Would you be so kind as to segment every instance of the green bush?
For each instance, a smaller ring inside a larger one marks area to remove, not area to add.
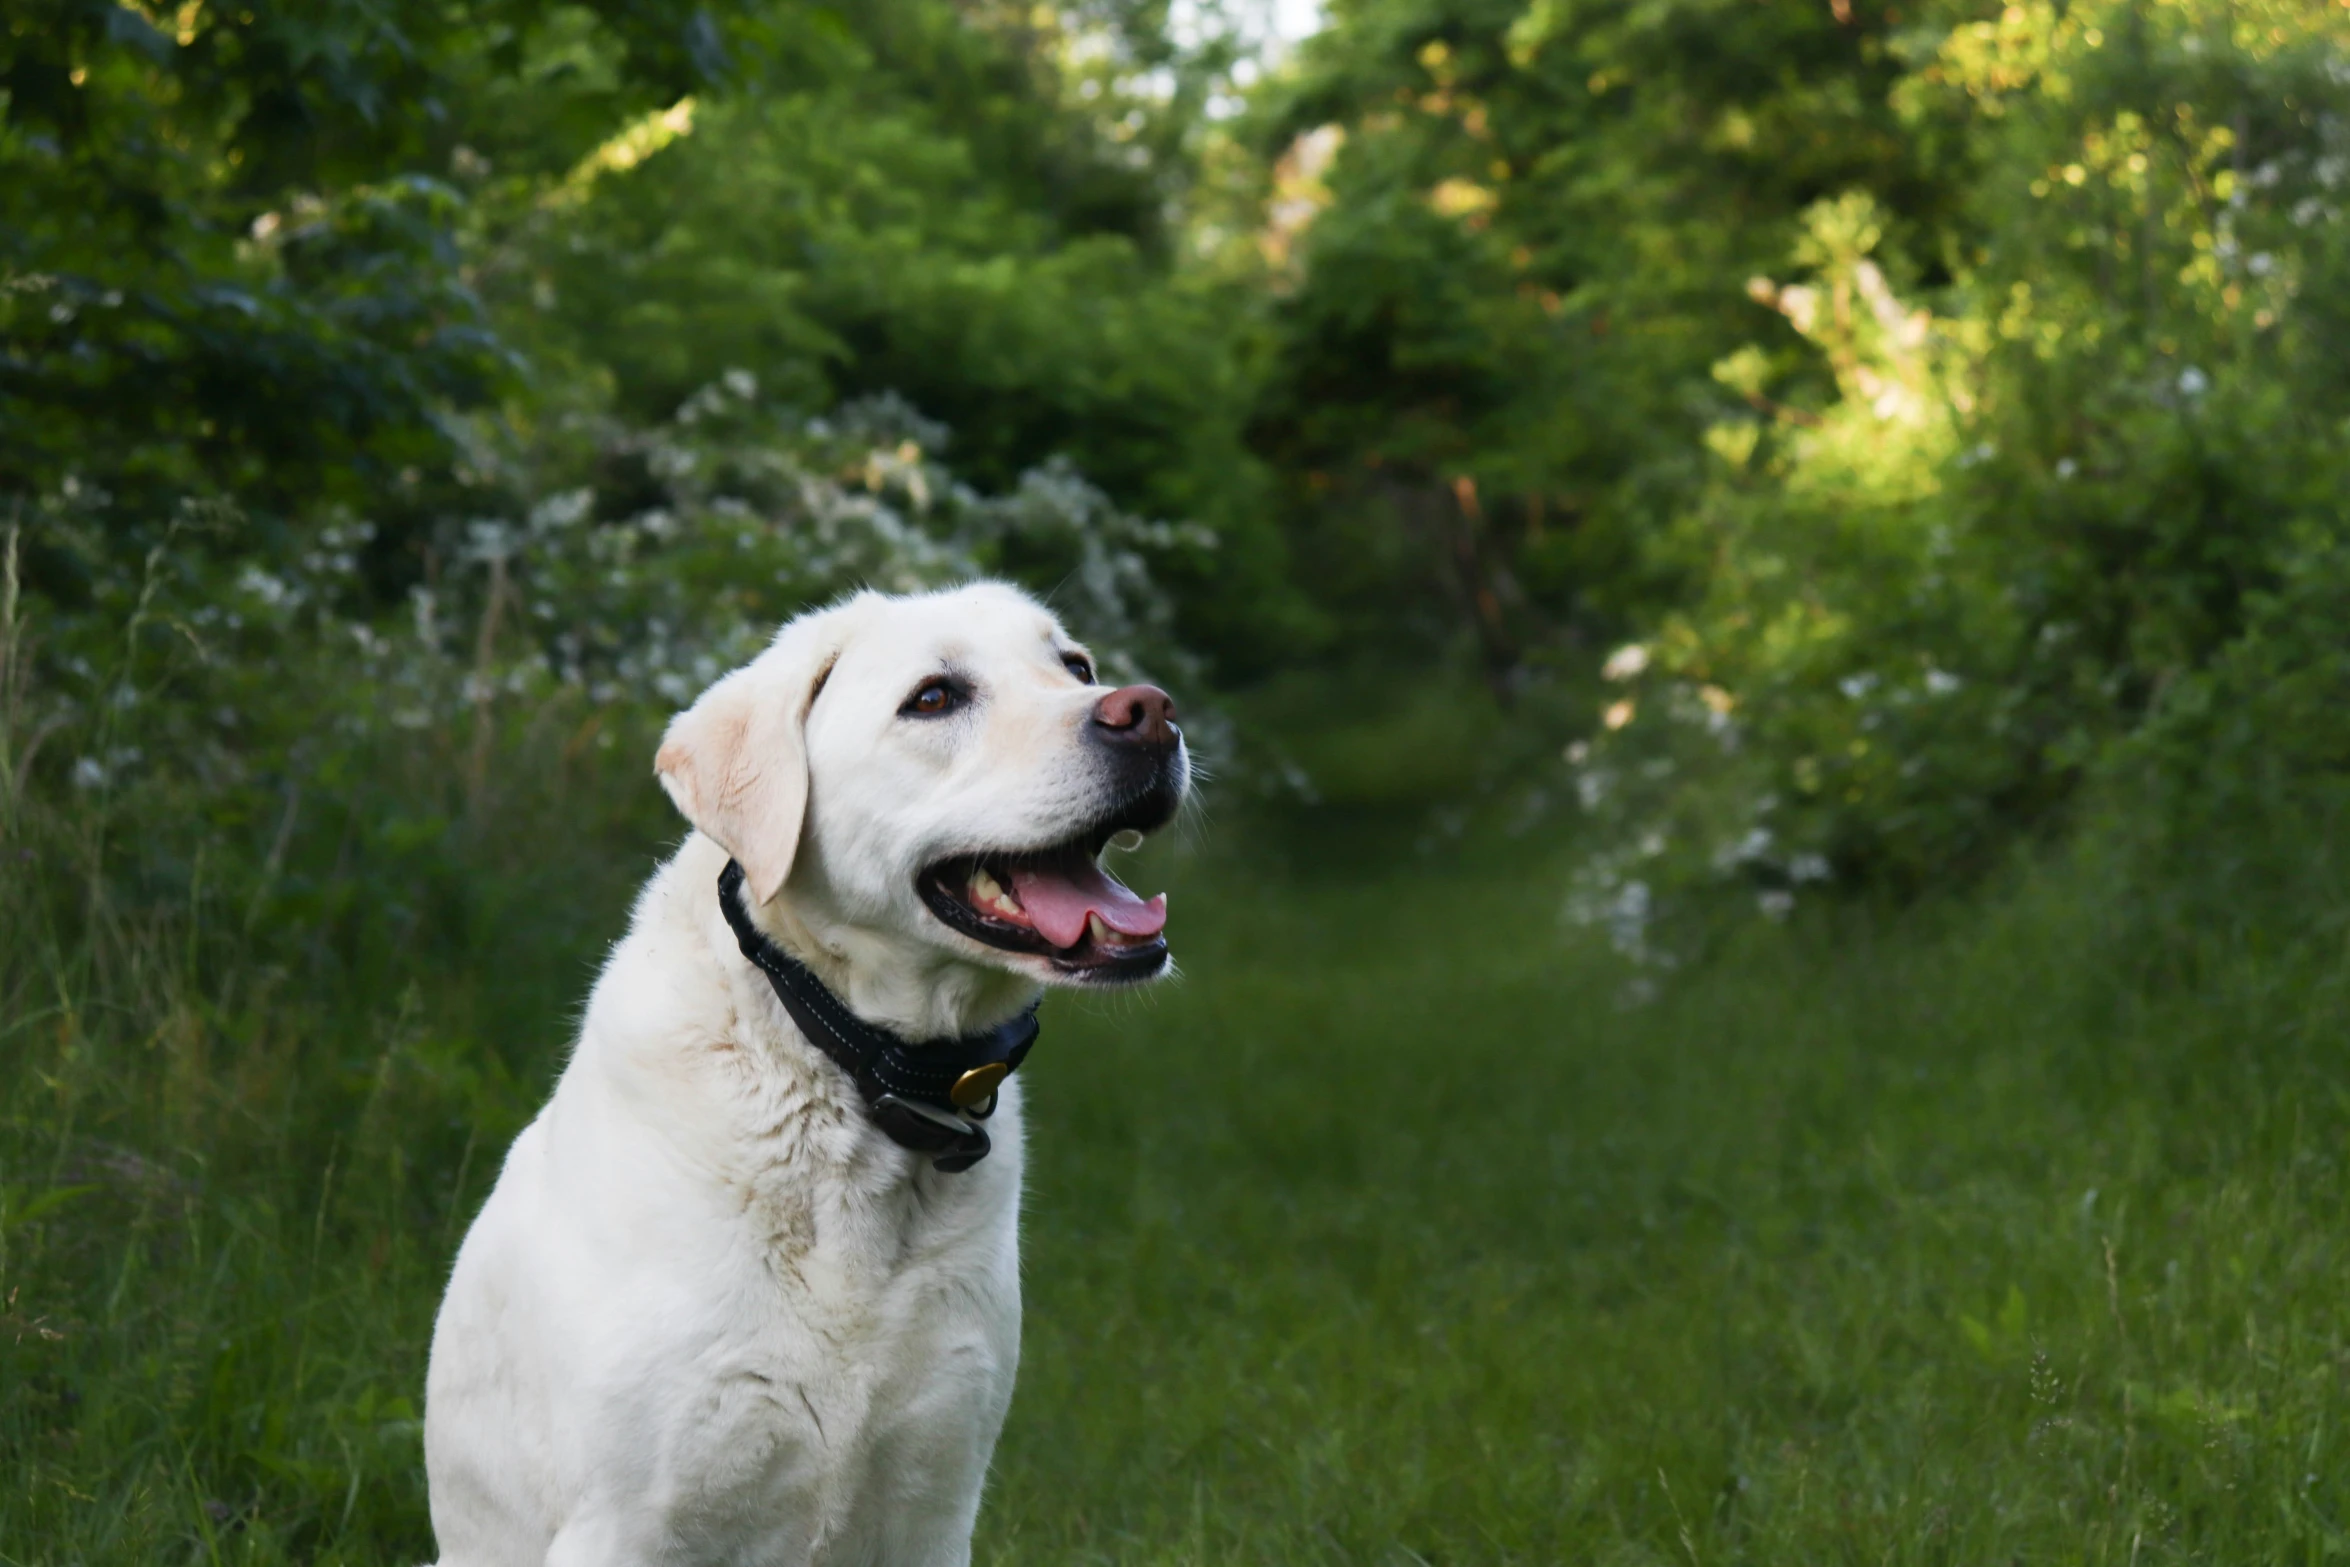
[[[772,405],[738,372],[692,396],[674,420],[642,429],[583,415],[547,422],[528,444],[472,439],[465,469],[469,511],[427,533],[421,573],[403,602],[384,607],[367,576],[372,521],[335,510],[307,525],[262,525],[223,505],[186,505],[129,551],[109,496],[77,481],[39,503],[8,528],[12,703],[0,749],[13,807],[55,819],[37,853],[71,853],[73,874],[34,880],[94,920],[102,902],[171,907],[201,897],[235,904],[243,933],[352,961],[359,949],[461,939],[470,921],[447,916],[489,884],[473,859],[486,826],[516,809],[500,759],[555,750],[563,762],[528,787],[561,791],[563,772],[610,749],[637,758],[662,721],[801,608],[867,585],[905,590],[1005,571],[1034,581],[1115,673],[1189,670],[1154,563],[1175,547],[1208,548],[1196,531],[1130,517],[1063,463],[1032,470],[1001,495],[975,491],[935,457],[947,433],[892,399],[852,403],[814,420]]]
[[[2161,965],[2217,941],[2267,953],[2301,952],[2323,962],[2339,957],[2350,912],[2342,898],[2350,847],[2350,662],[2350,546],[2327,536],[2287,563],[2277,586],[2251,597],[2247,629],[2204,668],[2181,677],[2160,693],[2146,722],[2107,759],[2090,797],[2088,847],[2123,866],[2132,937],[2148,964]]]
[[[2180,705],[2316,650],[2316,589],[2300,585],[2345,539],[2341,431],[2350,414],[2337,301],[2347,281],[2335,191],[2350,170],[2350,76],[2338,64],[2344,24],[2311,7],[2022,7],[1939,33],[1897,95],[1921,118],[1962,101],[1972,150],[1968,229],[1947,285],[1924,285],[1870,199],[1856,193],[1814,206],[1793,257],[1801,280],[1749,285],[1816,355],[1790,364],[1763,342],[1724,357],[1713,374],[1744,406],[1709,430],[1713,475],[1671,535],[1689,593],[1620,664],[1626,695],[1581,762],[1584,793],[1605,798],[1613,845],[1587,868],[1580,906],[1589,917],[1627,900],[1661,913],[1675,892],[1730,877],[1782,912],[1798,886],[1830,879],[1909,893],[1990,867],[2020,837],[2065,824],[2080,792],[2144,728],[2191,724]],[[2297,766],[2290,745],[2249,766],[2247,784]],[[1829,371],[1835,395],[1807,403],[1802,371],[1813,362]],[[2195,771],[2205,800],[2226,761],[2206,756]],[[2148,809],[2184,809],[2188,795],[2158,790]]]

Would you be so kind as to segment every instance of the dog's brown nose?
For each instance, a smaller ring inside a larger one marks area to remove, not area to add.
[[[1105,740],[1121,743],[1165,747],[1173,745],[1181,734],[1173,722],[1176,706],[1168,694],[1154,685],[1140,684],[1121,687],[1106,694],[1096,703],[1093,720]]]

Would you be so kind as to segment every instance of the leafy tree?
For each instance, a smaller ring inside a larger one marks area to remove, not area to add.
[[[651,426],[725,371],[745,369],[813,415],[841,401],[896,391],[958,430],[958,466],[999,489],[1055,456],[1077,462],[1131,506],[1213,523],[1224,544],[1170,546],[1204,616],[1243,629],[1284,598],[1278,555],[1248,505],[1255,480],[1241,448],[1228,308],[1172,277],[1193,126],[1223,45],[1174,46],[1161,5],[1119,3],[1045,13],[906,0],[848,9],[776,0],[695,11],[616,0],[132,10],[80,0],[43,0],[0,40],[7,120],[0,134],[0,494],[27,500],[71,487],[105,497],[129,555],[188,497],[225,497],[261,528],[310,528],[340,508],[364,512],[372,528],[363,590],[392,598],[449,562],[489,470],[518,461],[545,420],[601,410]],[[1050,551],[998,563],[1049,586],[1075,565]],[[54,588],[80,568],[36,539],[30,570]],[[260,548],[251,529],[205,535],[214,549]]]
[[[1873,6],[1760,6],[1705,0],[1638,5],[1567,0],[1359,0],[1341,5],[1263,112],[1271,145],[1317,135],[1337,151],[1294,223],[1255,438],[1292,484],[1292,515],[1313,556],[1348,560],[1329,587],[1357,630],[1412,614],[1473,628],[1487,673],[1502,687],[1564,627],[1610,625],[1659,599],[1651,537],[1701,479],[1698,437],[1719,403],[1706,368],[1759,323],[1744,282],[1782,259],[1807,205],[1834,191],[1867,189],[1908,228],[1930,227],[1951,198],[1933,179],[1935,139],[1908,134],[1888,96],[1901,75],[1894,10]]]
[[[929,0],[892,0],[843,25],[820,72],[779,93],[739,94],[645,120],[645,152],[548,193],[527,182],[484,209],[499,214],[475,252],[496,313],[549,377],[569,376],[628,418],[657,419],[697,385],[737,368],[811,411],[848,399],[895,393],[954,430],[954,461],[978,482],[1002,486],[1047,458],[1065,458],[1127,506],[1209,524],[1218,543],[1168,562],[1192,637],[1237,666],[1284,639],[1293,595],[1240,430],[1248,397],[1233,327],[1244,311],[1230,287],[1182,274],[1177,205],[1192,178],[1190,136],[1216,51],[1174,51],[1153,15],[1069,13],[1048,30],[1026,12],[1011,21]],[[1009,564],[1048,586],[1068,563],[1036,558]]]
[[[439,448],[434,412],[490,397],[509,367],[462,266],[456,242],[463,197],[439,176],[496,83],[528,73],[534,48],[550,34],[591,28],[609,43],[610,79],[575,93],[603,108],[673,92],[723,67],[727,41],[710,16],[618,1],[580,10],[522,0],[459,9],[435,3],[193,6],[145,11],[100,0],[26,0],[0,30],[0,342],[0,492],[41,493],[71,475],[119,489],[150,513],[191,491],[228,491],[284,511],[323,495],[370,495]]]
[[[2191,733],[2190,707],[2272,700],[2245,679],[2297,656],[2325,668],[2319,606],[2330,602],[2349,518],[2338,434],[2350,410],[2343,365],[2341,185],[2350,167],[2350,81],[2338,8],[2185,3],[2009,7],[1996,22],[1954,21],[1921,50],[1895,101],[1922,121],[1967,124],[1969,170],[1942,244],[1954,271],[1938,288],[1859,192],[1814,206],[1790,283],[1758,278],[1751,292],[1815,347],[1833,393],[1756,342],[1722,357],[1715,378],[1753,406],[1710,429],[1711,474],[1670,535],[1690,592],[1620,666],[1632,685],[1586,764],[1585,792],[1617,819],[1619,847],[1593,870],[1596,908],[1627,890],[1731,874],[1783,908],[1798,864],[1910,891],[1988,865],[2020,833],[2062,822],[2084,783],[2128,767],[2183,764],[2187,747],[2134,740],[2145,731]],[[2196,763],[2130,808],[2208,823],[2210,799],[2232,797],[2226,768]]]

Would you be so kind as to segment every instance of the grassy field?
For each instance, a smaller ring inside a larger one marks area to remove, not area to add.
[[[1759,930],[1643,1007],[1621,1007],[1622,973],[1560,931],[1560,871],[1510,841],[1427,855],[1404,828],[1324,814],[1222,826],[1199,846],[1159,852],[1187,977],[1144,997],[1055,1000],[1034,1068],[1026,1361],[976,1550],[987,1563],[2318,1562],[2350,1549],[2350,1246],[2341,1169],[2350,1117],[2340,958],[2218,949],[2191,972],[2150,974],[2086,873],[2048,874],[1970,906]],[[0,1563],[429,1560],[415,1415],[427,1332],[444,1264],[508,1137],[542,1094],[573,1005],[636,868],[575,896],[562,929],[384,994],[306,994],[297,975],[195,976],[161,933],[122,935],[116,960],[10,996],[0,1032]]]

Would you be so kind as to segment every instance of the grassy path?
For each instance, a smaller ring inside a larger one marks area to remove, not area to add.
[[[2340,995],[2255,966],[2196,995],[2142,1001],[2098,951],[2094,909],[2048,887],[1942,937],[1763,940],[1631,1012],[1611,1005],[1615,977],[1562,952],[1552,879],[1518,870],[1440,873],[1338,844],[1313,874],[1202,868],[1174,896],[1191,979],[1179,990],[1058,1027],[1038,1065],[1027,1363],[982,1542],[982,1560],[1165,1562],[2105,1562],[2314,1560],[2350,1545],[2350,1231],[2344,1227],[2345,1069]]]
[[[1556,875],[1536,864],[1430,862],[1378,835],[1229,832],[1211,853],[1164,858],[1188,978],[1144,997],[1055,1000],[1033,1074],[1026,1365],[977,1547],[982,1563],[2308,1562],[2350,1549],[2350,1249],[2341,1170],[2350,1118],[2340,966],[2242,958],[2162,989],[2135,980],[2087,891],[2058,882],[1894,934],[1768,931],[1632,1011],[1615,1005],[1620,976],[1558,931]],[[444,1260],[504,1139],[538,1101],[559,1040],[559,1008],[531,1035],[515,1019],[586,975],[571,934],[527,964],[409,994],[304,1000],[256,981],[235,1001],[10,1017],[0,1087],[0,1564],[425,1560],[414,1399]]]

